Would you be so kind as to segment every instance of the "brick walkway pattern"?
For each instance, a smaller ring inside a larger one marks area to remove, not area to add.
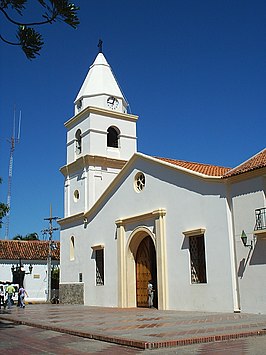
[[[7,320],[12,322],[79,336],[143,349],[153,349],[200,343],[204,343],[241,338],[251,336],[266,335],[266,315],[256,314],[228,313],[185,312],[171,311],[160,311],[153,309],[130,308],[130,309],[91,307],[79,305],[67,305],[37,304],[35,305],[27,305],[25,309],[21,309],[14,306],[10,311],[1,309],[0,314],[0,320]]]

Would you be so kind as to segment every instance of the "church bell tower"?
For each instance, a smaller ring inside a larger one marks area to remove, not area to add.
[[[67,130],[67,164],[60,169],[65,178],[65,210],[64,217],[68,217],[82,212],[86,212],[90,209],[126,163],[137,150],[136,125],[138,117],[127,112],[128,104],[112,71],[102,51],[102,41],[99,40],[99,51],[87,74],[74,102],[74,109],[75,115],[64,124]]]

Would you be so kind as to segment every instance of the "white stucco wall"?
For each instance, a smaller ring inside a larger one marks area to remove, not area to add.
[[[78,282],[80,273],[82,273],[85,286],[85,304],[90,305],[94,305],[117,306],[117,283],[116,244],[114,238],[109,238],[105,233],[106,227],[100,225],[95,229],[90,227],[85,229],[82,220],[80,225],[76,226],[71,229],[71,234],[62,227],[60,239],[63,246],[61,249],[61,274],[60,283],[73,283]],[[105,282],[105,286],[96,286],[94,253],[91,247],[96,244],[104,244]],[[70,240],[71,236],[74,236],[75,244],[75,256],[73,260],[70,260]]]
[[[136,123],[135,119],[127,119],[127,116],[113,117],[111,111],[109,115],[101,115],[93,113],[85,112],[73,123],[75,124],[68,126],[67,139],[67,164],[73,163],[79,156],[87,155],[106,156],[118,159],[127,160],[136,152]],[[117,149],[113,150],[107,147],[107,129],[111,126],[117,127],[120,132],[119,141],[119,146]],[[76,154],[76,141],[75,136],[78,129],[81,129],[82,143],[82,149],[81,154]]]
[[[103,168],[100,166],[95,166],[89,165],[83,169],[83,168],[68,176],[66,180],[65,187],[65,217],[71,216],[81,212],[89,210],[100,196],[113,180],[120,171],[120,169],[113,168],[107,167]],[[78,191],[79,195],[78,199],[74,196],[75,191]]]
[[[104,203],[85,229],[82,222],[79,226],[73,227],[70,234],[66,228],[62,226],[61,235],[61,282],[77,282],[78,273],[82,271],[85,288],[85,305],[118,306],[117,263],[117,245],[115,220],[153,211],[159,208],[166,208],[166,244],[167,266],[169,285],[169,308],[180,310],[233,311],[234,307],[232,285],[232,256],[229,250],[229,239],[225,185],[221,183],[208,182],[184,173],[160,167],[160,165],[139,159],[133,170],[129,172],[117,186],[114,192]],[[190,263],[187,237],[181,233],[185,231],[202,227],[206,229],[205,240],[207,275],[207,284],[190,284]],[[95,264],[91,246],[104,243],[105,269],[105,286],[95,286]],[[142,192],[137,193],[134,188],[134,177],[139,170],[146,174],[146,186]],[[69,262],[69,239],[72,234],[75,236],[75,249],[77,257],[74,261]],[[130,228],[126,234],[128,239],[130,233]],[[139,225],[145,225],[144,221]]]
[[[47,273],[47,261],[31,261],[28,263],[24,262],[23,265],[27,273],[28,272],[30,263],[33,267],[32,274],[25,274],[24,281],[24,287],[28,293],[28,297],[26,297],[26,302],[45,302],[47,299],[48,282]],[[2,260],[0,264],[0,280],[5,282],[8,281],[12,282],[12,274],[11,269],[12,265],[16,265],[15,261]],[[58,265],[58,263],[53,261],[51,265]]]
[[[255,209],[266,207],[265,191],[265,177],[257,177],[234,183],[231,187],[233,203],[234,219],[234,234],[236,247],[238,278],[240,293],[240,304],[242,312],[262,313],[266,313],[266,283],[265,279],[266,269],[266,239],[256,238],[254,234],[255,220]],[[243,229],[248,237],[248,244],[253,241],[253,250],[248,247],[244,247],[240,237]]]
[[[75,110],[75,115],[82,111],[85,108],[91,106],[101,107],[105,109],[109,109],[110,111],[110,107],[108,105],[107,100],[110,95],[108,95],[102,94],[104,95],[94,96],[86,96],[81,99],[82,103],[81,107],[79,106],[81,102],[76,101]],[[127,111],[127,104],[124,99],[120,97],[116,97],[117,101],[118,99],[118,104],[116,108],[116,111],[124,113],[128,112]]]

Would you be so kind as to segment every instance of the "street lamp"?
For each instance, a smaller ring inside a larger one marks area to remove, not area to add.
[[[11,270],[12,274],[14,274],[15,269],[14,265],[12,265]]]
[[[247,244],[248,237],[247,236],[244,230],[243,230],[241,235],[241,239],[244,246],[246,247],[250,247],[251,250],[253,247],[252,239],[250,243],[251,244]]]
[[[30,264],[29,267],[29,274],[32,274],[33,268],[32,264]]]

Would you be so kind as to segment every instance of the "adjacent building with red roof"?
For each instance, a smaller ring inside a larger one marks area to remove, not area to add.
[[[23,284],[29,295],[26,300],[28,302],[43,302],[47,300],[48,280],[48,267],[47,262],[49,251],[49,241],[35,241],[0,240],[0,283],[11,282],[15,284]],[[52,242],[51,253],[51,266],[58,269],[60,262],[60,241]]]

